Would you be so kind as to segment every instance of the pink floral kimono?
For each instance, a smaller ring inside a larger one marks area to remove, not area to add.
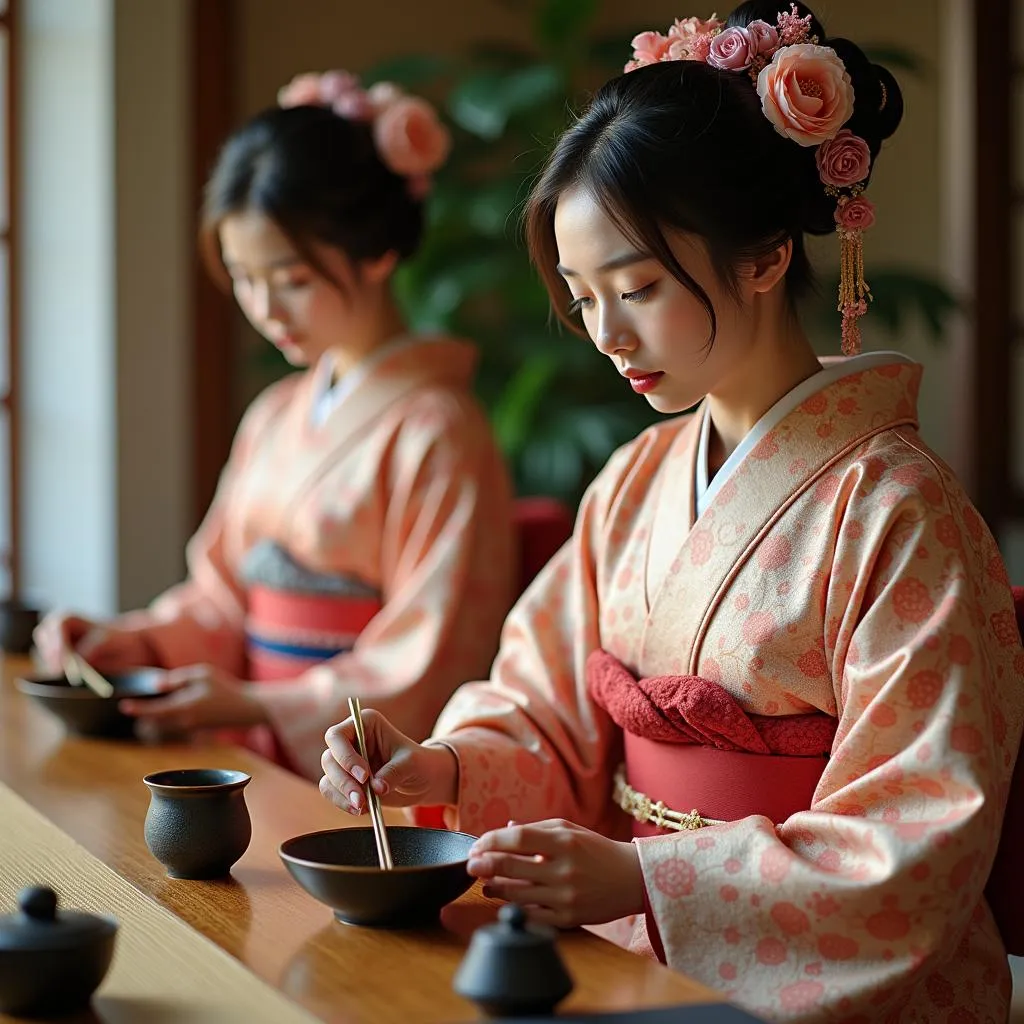
[[[250,745],[317,779],[325,729],[347,716],[347,697],[357,694],[366,706],[379,708],[414,737],[428,736],[438,713],[461,680],[488,672],[502,621],[513,598],[515,565],[509,481],[487,421],[469,391],[476,353],[468,344],[443,338],[413,338],[389,345],[379,358],[356,370],[343,398],[325,408],[318,370],[287,377],[260,396],[245,415],[212,507],[188,549],[189,579],[158,598],[149,610],[127,616],[125,623],[144,631],[167,668],[205,662],[261,683],[259,691],[274,727],[249,733]]]
[[[1024,718],[1024,659],[1003,562],[988,531],[952,474],[918,437],[915,408],[921,369],[896,354],[863,355],[824,369],[774,406],[709,483],[706,410],[653,427],[614,456],[585,497],[572,539],[527,592],[507,621],[491,679],[459,690],[435,729],[460,759],[460,802],[444,811],[447,824],[477,834],[516,821],[562,817],[638,844],[648,903],[645,916],[616,925],[622,941],[662,959],[768,1020],[986,1023],[1006,1020],[1010,983],[1004,946],[983,893],[995,852]]]

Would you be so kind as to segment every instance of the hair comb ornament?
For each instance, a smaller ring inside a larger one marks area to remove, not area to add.
[[[874,205],[863,195],[871,167],[871,153],[867,142],[843,127],[854,114],[853,82],[835,49],[822,45],[811,30],[812,15],[800,16],[794,3],[787,12],[779,12],[775,26],[759,19],[745,26],[726,27],[717,17],[677,19],[665,35],[652,31],[639,34],[632,40],[633,58],[624,66],[625,73],[664,61],[689,60],[705,63],[720,70],[748,74],[756,88],[764,113],[778,133],[805,147],[814,147],[818,172],[826,193],[836,201],[835,220],[840,243],[840,279],[838,309],[842,314],[842,351],[846,356],[858,353],[861,345],[860,318],[865,314],[872,295],[864,277],[863,232],[874,224]],[[886,106],[887,93],[882,82],[880,110]]]
[[[349,120],[368,122],[371,126],[375,147],[382,161],[393,173],[406,178],[412,198],[423,200],[430,191],[432,173],[443,165],[451,148],[450,134],[428,102],[420,97],[408,95],[394,83],[380,82],[364,90],[356,76],[346,71],[333,70],[321,74],[311,73],[298,75],[278,92],[277,100],[279,107],[317,106],[330,108],[337,115]]]

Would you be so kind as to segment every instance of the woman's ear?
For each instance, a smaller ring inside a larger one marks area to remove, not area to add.
[[[752,298],[754,294],[763,294],[771,291],[783,280],[791,262],[793,250],[793,239],[787,239],[784,243],[760,257],[745,264],[740,273],[740,286],[748,298]]]
[[[364,280],[372,284],[382,284],[388,280],[396,268],[398,261],[398,252],[390,250],[379,257],[360,261],[360,273]]]

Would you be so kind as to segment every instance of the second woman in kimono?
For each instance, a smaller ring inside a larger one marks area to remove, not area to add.
[[[614,455],[584,498],[573,538],[525,594],[508,620],[490,680],[459,689],[427,744],[415,743],[381,715],[367,713],[370,766],[353,750],[351,720],[328,731],[321,790],[340,807],[359,810],[368,768],[385,803],[443,810],[447,824],[478,835],[468,866],[491,894],[523,904],[536,919],[562,926],[618,924],[619,937],[768,1019],[791,1021],[1005,1021],[1010,988],[1005,946],[985,890],[996,852],[1024,715],[1024,658],[1004,566],[991,536],[949,468],[920,440],[915,411],[921,368],[896,353],[853,355],[868,297],[860,245],[874,213],[865,191],[882,144],[902,120],[901,92],[892,76],[847,40],[831,40],[805,7],[758,1],[739,7],[725,24],[691,18],[637,37],[627,73],[607,84],[559,142],[528,204],[531,251],[557,305],[579,312],[585,331],[634,390],[665,414],[699,408],[654,427]],[[804,235],[837,230],[842,259],[843,361],[822,365],[793,311],[810,280]]]
[[[363,91],[352,76],[337,72],[298,78],[281,92],[280,105],[257,116],[226,143],[207,187],[204,238],[214,271],[229,279],[239,305],[253,326],[301,372],[287,377],[259,396],[244,416],[212,507],[188,549],[189,578],[146,609],[102,624],[71,616],[53,616],[38,629],[38,647],[56,670],[71,648],[105,672],[142,664],[167,669],[167,697],[123,703],[145,732],[156,736],[214,727],[244,726],[246,742],[308,775],[319,777],[319,741],[353,694],[386,711],[412,735],[424,738],[456,685],[489,669],[502,621],[514,596],[510,484],[485,416],[470,392],[476,351],[465,341],[407,331],[388,283],[398,262],[413,256],[421,240],[429,176],[447,156],[448,136],[429,105],[386,84]]]

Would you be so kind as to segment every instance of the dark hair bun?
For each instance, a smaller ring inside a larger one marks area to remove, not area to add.
[[[872,64],[860,48],[846,38],[827,39],[824,44],[834,49],[844,64],[851,79],[854,93],[854,114],[845,127],[867,142],[874,158],[879,151],[882,142],[893,135],[902,120],[903,108],[902,93],[893,75],[881,65]]]
[[[402,260],[416,253],[424,227],[423,203],[410,193],[408,179],[394,173],[380,160],[369,124],[340,117],[326,107],[298,106],[289,109],[271,108],[251,119],[225,143],[206,188],[203,230],[213,232],[224,217],[247,209],[257,209],[277,222],[296,241],[317,241],[340,248],[353,260],[374,259],[394,250]]]
[[[819,40],[819,44],[833,49],[842,61],[850,77],[854,95],[854,112],[845,127],[866,142],[872,154],[872,168],[884,140],[892,136],[900,124],[903,114],[903,96],[897,81],[889,70],[871,62],[859,46],[846,38],[829,38],[819,20],[804,3],[795,3],[799,17],[811,15],[810,30]],[[807,201],[804,217],[804,230],[811,234],[828,234],[835,230],[835,199],[827,195],[821,185],[813,155],[814,149],[808,149],[810,159],[805,161],[808,175]],[[733,11],[726,22],[730,26],[744,26],[759,19],[775,25],[780,10],[788,9],[788,4],[782,0],[748,0]]]

